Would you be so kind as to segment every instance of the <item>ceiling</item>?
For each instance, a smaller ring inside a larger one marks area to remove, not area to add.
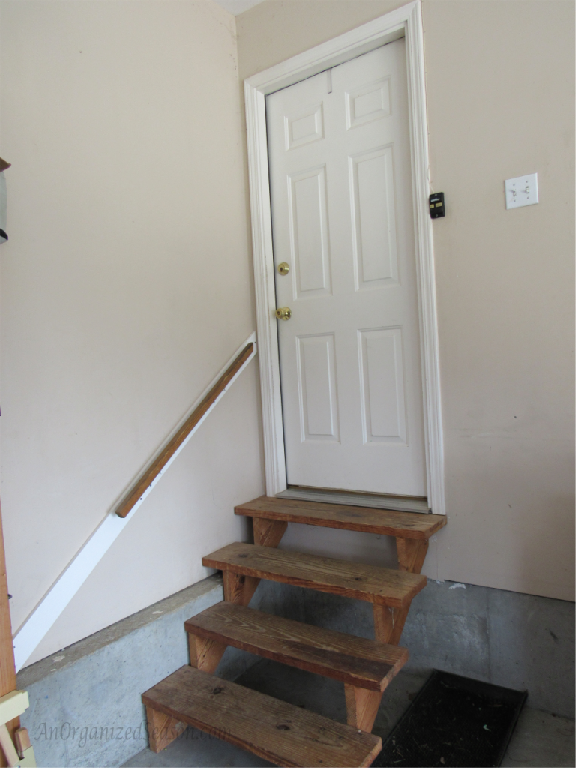
[[[257,4],[264,0],[215,0],[218,4],[228,12],[234,15],[238,15],[242,13]]]

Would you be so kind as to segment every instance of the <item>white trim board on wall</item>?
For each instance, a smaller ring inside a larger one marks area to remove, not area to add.
[[[255,356],[257,351],[255,332],[236,351],[214,378],[164,443],[168,443],[172,436],[212,389],[224,373],[249,343],[254,345],[251,354],[219,394],[163,468],[139,499],[130,512],[125,518],[121,518],[112,511],[103,520],[64,570],[16,633],[13,640],[16,671],[19,671],[114,542],[153,488],[217,404]]]
[[[266,124],[266,99],[267,95],[402,37],[406,38],[406,46],[413,201],[423,384],[424,419],[428,501],[433,513],[445,514],[444,468],[436,295],[432,227],[429,211],[430,179],[429,172],[423,38],[420,0],[415,1],[247,79],[244,85],[245,94],[252,226],[264,435],[266,491],[271,497],[287,488],[283,432],[280,374],[275,307],[274,273]]]

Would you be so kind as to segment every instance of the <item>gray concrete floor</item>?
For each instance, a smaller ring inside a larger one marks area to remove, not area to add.
[[[345,723],[345,707],[343,687],[340,683],[265,660],[260,660],[236,681],[246,686]],[[510,768],[521,767],[562,768],[575,765],[574,736],[574,721],[525,707],[521,715],[502,765]],[[156,766],[219,767],[229,766],[248,767],[266,766],[271,765],[249,753],[189,727],[182,736],[157,755],[146,749],[133,757],[124,765],[145,768]],[[385,694],[373,730],[384,739],[395,725],[429,675],[429,671],[418,672],[404,670],[392,681]]]

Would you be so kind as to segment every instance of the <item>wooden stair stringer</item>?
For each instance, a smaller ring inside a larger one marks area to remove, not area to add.
[[[345,684],[345,697],[346,703],[347,723],[362,731],[371,733],[380,705],[382,699],[383,693],[379,691],[374,691]]]
[[[143,695],[149,728],[151,748],[158,752],[179,735],[187,723],[279,765],[326,766],[370,765],[381,748],[381,741],[370,734],[386,687],[406,662],[409,653],[398,645],[413,597],[428,583],[421,573],[430,537],[447,523],[443,516],[262,497],[235,508],[236,514],[253,517],[254,545],[234,543],[203,558],[203,565],[223,571],[224,601],[206,610],[186,622],[191,666],[182,668]],[[344,684],[347,724],[340,724],[270,697],[211,676],[228,645],[295,667],[339,680]],[[262,578],[371,602],[373,607],[375,640],[368,640],[303,624],[248,608],[248,604]],[[396,537],[399,570],[395,570],[277,549],[289,522],[375,533]]]
[[[428,551],[429,539],[421,540],[396,538],[399,570],[415,574],[420,574]],[[382,642],[386,642],[394,645],[399,644],[412,601],[411,600],[401,608],[388,609],[391,614],[390,632],[381,634],[376,633],[376,628],[381,622],[376,619],[376,612],[380,610],[378,606],[374,606],[375,622],[375,636]]]
[[[254,544],[265,546],[278,547],[289,522],[395,536],[399,570],[420,575],[427,552],[430,537],[446,525],[446,517],[439,515],[427,515],[398,511],[286,499],[262,496],[235,508],[235,514],[253,517]],[[385,609],[378,605],[374,604],[374,617],[375,637],[383,643],[399,644],[411,603],[411,599],[405,606]]]

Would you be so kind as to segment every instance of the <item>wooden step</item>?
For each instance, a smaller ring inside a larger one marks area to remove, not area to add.
[[[227,572],[300,586],[397,608],[408,606],[412,598],[426,586],[427,578],[421,575],[324,557],[235,542],[203,558],[203,565]]]
[[[279,766],[318,766],[324,768],[331,766],[369,766],[381,749],[381,738],[270,697],[187,666],[180,669],[143,694],[142,698],[146,709],[151,750],[158,752],[179,733],[178,723],[185,723],[251,752]],[[163,737],[164,732],[170,734],[170,738]]]
[[[347,505],[332,504],[262,496],[235,508],[235,514],[276,521],[298,523],[386,535],[409,539],[427,540],[447,523],[445,515],[424,514],[369,508]]]
[[[187,632],[199,638],[229,645],[291,666],[338,680],[353,686],[379,691],[384,691],[389,682],[400,671],[409,657],[406,649],[293,621],[228,602],[221,602],[207,609],[188,620],[184,625]]]

